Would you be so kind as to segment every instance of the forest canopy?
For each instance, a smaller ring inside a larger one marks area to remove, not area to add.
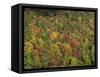
[[[95,55],[94,44],[94,12],[84,11],[76,11],[66,10],[44,9],[33,9],[28,8],[24,9],[24,68],[26,69],[45,68],[49,68],[64,67],[83,66],[90,66],[95,64],[95,58],[94,53]]]

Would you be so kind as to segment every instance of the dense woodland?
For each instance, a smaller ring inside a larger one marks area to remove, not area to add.
[[[63,10],[56,10],[52,9],[48,10],[49,9],[30,9],[28,8],[24,10],[24,68],[26,69],[43,68],[47,68],[64,67],[81,66],[85,66],[94,65],[95,61],[94,60],[95,56],[93,55],[95,54],[94,47],[94,12],[77,11]]]

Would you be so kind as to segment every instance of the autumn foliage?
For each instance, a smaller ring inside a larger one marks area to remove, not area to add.
[[[42,68],[67,67],[78,66],[82,66],[93,65],[94,63],[94,24],[94,13],[92,12],[77,11],[63,10],[57,10],[31,9],[27,8],[24,12],[24,68],[27,69]]]

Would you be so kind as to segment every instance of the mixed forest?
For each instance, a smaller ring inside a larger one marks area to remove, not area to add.
[[[90,66],[95,64],[95,58],[94,53],[95,55],[94,44],[94,12],[84,11],[76,11],[66,10],[44,9],[32,9],[26,8],[24,11],[24,68],[26,69],[45,68],[49,68],[64,67],[83,66]]]

